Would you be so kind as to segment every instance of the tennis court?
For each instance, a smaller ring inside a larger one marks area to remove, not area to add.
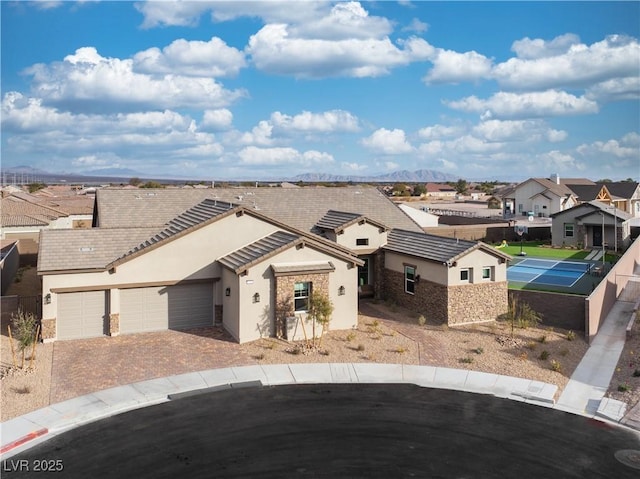
[[[536,284],[571,288],[586,274],[590,272],[593,263],[586,261],[563,261],[533,258],[523,259],[519,261],[514,258],[514,264],[507,269],[507,277],[508,281]]]

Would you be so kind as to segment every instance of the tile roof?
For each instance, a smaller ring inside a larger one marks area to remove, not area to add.
[[[278,231],[267,236],[218,259],[221,264],[235,272],[238,273],[247,268],[278,252],[288,248],[302,241],[300,236],[290,233],[282,231]]]
[[[640,183],[634,182],[607,182],[605,183],[598,183],[599,186],[605,186],[610,193],[614,196],[621,198],[629,199],[633,197]]]
[[[283,275],[287,275],[303,273],[315,273],[335,271],[335,266],[329,261],[325,261],[321,262],[309,262],[272,264],[271,268],[276,276]]]
[[[388,229],[383,225],[374,221],[369,220],[364,216],[360,214],[333,210],[329,210],[315,225],[317,228],[334,231],[336,233],[345,228],[360,221],[368,221],[376,226]]]
[[[42,230],[40,240],[40,247],[38,261],[38,272],[95,269],[102,269],[122,255],[123,251],[127,251],[134,247],[157,232],[157,228],[141,228],[137,229],[112,229],[108,230],[94,229],[58,229]]]
[[[481,248],[492,254],[502,257],[506,259],[510,259],[510,257],[482,243],[439,236],[424,233],[420,234],[410,231],[406,231],[394,229],[389,232],[387,245],[383,247],[383,249],[412,256],[439,263],[445,263],[454,261],[458,258],[476,249]]]
[[[1,199],[1,223],[2,227],[20,226],[45,226],[58,218],[68,216],[65,212],[43,205],[33,202],[28,201],[28,198],[24,198],[19,194],[13,194],[7,197]]]
[[[331,210],[356,213],[390,228],[399,228],[418,232],[422,229],[407,215],[403,212],[383,193],[373,187],[346,187],[324,188],[307,187],[299,188],[278,188],[261,187],[257,188],[219,188],[203,190],[186,189],[131,190],[103,188],[97,192],[98,218],[100,228],[150,226],[162,227],[173,218],[206,198],[221,200],[244,206],[281,223],[305,232],[313,232],[316,224]]]
[[[572,190],[569,187],[562,183],[558,184],[546,178],[532,178],[533,181],[535,181],[553,193],[557,196],[562,197],[568,196],[573,194]]]

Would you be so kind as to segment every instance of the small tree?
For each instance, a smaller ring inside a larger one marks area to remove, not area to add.
[[[318,347],[321,344],[323,335],[330,322],[334,307],[332,303],[326,294],[314,291],[312,291],[309,301],[309,305],[308,316],[313,320],[313,344],[315,347],[315,323],[317,322],[322,325]]]
[[[19,308],[17,313],[13,314],[11,319],[13,336],[14,336],[18,343],[19,350],[22,354],[22,363],[21,367],[24,368],[25,362],[25,350],[31,347],[34,349],[31,356],[31,365],[33,362],[38,332],[38,326],[36,317],[30,312],[26,312]]]
[[[514,335],[514,329],[516,326],[524,329],[538,325],[542,320],[542,315],[531,308],[530,304],[519,301],[516,297],[512,296],[509,302],[508,312],[502,317],[510,324],[511,334],[512,338]]]

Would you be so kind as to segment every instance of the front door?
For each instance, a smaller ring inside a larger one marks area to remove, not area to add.
[[[372,276],[371,269],[372,261],[371,257],[360,257],[364,261],[364,265],[358,267],[358,290],[359,296],[369,296],[373,295],[373,291]]]
[[[599,247],[602,246],[602,240],[603,242],[602,233],[602,229],[598,227],[593,227],[593,244],[591,244],[595,247]]]

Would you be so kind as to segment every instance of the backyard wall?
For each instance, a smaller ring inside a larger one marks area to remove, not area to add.
[[[482,240],[488,243],[500,243],[504,238],[509,243],[520,243],[520,237],[514,232],[514,227],[501,224],[497,226],[490,224],[484,224],[482,225],[451,225],[422,228],[426,233],[453,238],[457,238],[471,241]],[[549,226],[544,227],[533,227],[529,228],[529,233],[525,234],[523,238],[526,241],[536,240],[539,241],[550,241],[551,237],[551,230]]]
[[[515,298],[522,302],[526,303],[535,311],[542,315],[542,325],[544,326],[576,331],[585,331],[585,325],[584,315],[585,307],[585,297],[582,296],[559,293],[536,291],[514,290],[509,290],[509,299]]]
[[[611,310],[616,300],[626,285],[631,276],[640,269],[640,238],[637,238],[592,293],[586,298],[585,309],[585,333],[586,339],[590,342],[598,331],[600,326]]]

